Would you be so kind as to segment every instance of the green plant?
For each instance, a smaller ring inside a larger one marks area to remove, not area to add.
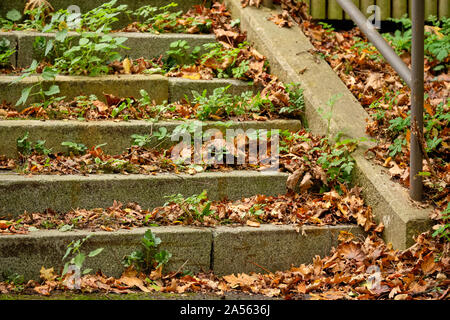
[[[448,241],[450,241],[450,202],[449,202],[446,209],[441,213],[443,224],[440,225],[438,229],[436,229],[432,235],[434,237],[444,238]]]
[[[81,33],[78,45],[69,45],[67,48],[67,42],[63,41],[56,41],[55,46],[56,52],[63,52],[62,56],[55,59],[55,67],[62,73],[67,73],[73,75],[87,75],[94,76],[102,74],[108,74],[110,70],[109,63],[121,59],[121,55],[117,52],[117,48],[130,49],[122,44],[128,39],[121,37],[113,37],[107,34],[101,34],[104,30],[101,28],[94,32],[85,32]]]
[[[185,214],[185,217],[180,219],[194,220],[198,220],[203,221],[203,217],[214,214],[215,210],[211,210],[211,201],[208,201],[207,192],[205,189],[201,194],[196,194],[189,197],[185,198],[180,194],[173,195],[164,197],[169,200],[163,205],[166,206],[171,203],[178,204]]]
[[[406,139],[400,138],[398,138],[394,140],[394,141],[390,146],[389,144],[389,149],[390,151],[389,156],[393,157],[397,154],[402,152],[402,147],[405,146],[406,146]]]
[[[428,20],[433,24],[427,27],[425,33],[425,42],[424,44],[425,54],[430,62],[435,61],[433,70],[438,71],[444,69],[449,63],[445,61],[450,53],[450,18],[443,18],[440,22],[434,17],[430,16]],[[410,52],[412,41],[412,24],[410,19],[405,16],[399,19],[390,19],[393,21],[401,25],[401,30],[396,30],[393,35],[388,33],[383,34],[386,40],[390,42],[398,54],[401,54],[405,52]]]
[[[61,143],[62,146],[66,146],[68,148],[68,152],[69,154],[80,155],[85,153],[87,149],[87,148],[84,144],[67,141]]]
[[[227,78],[231,77],[235,75],[239,76],[243,78],[248,69],[247,61],[240,61],[238,64],[238,57],[242,49],[248,48],[249,44],[246,42],[240,43],[237,48],[227,48],[218,42],[214,43],[207,43],[203,45],[205,52],[200,58],[202,64],[206,64],[211,63],[217,73],[217,78]]]
[[[58,71],[54,68],[47,66],[45,66],[41,74],[42,80],[35,84],[22,90],[21,96],[19,100],[17,101],[16,106],[25,105],[29,98],[33,96],[40,96],[42,106],[45,108],[54,102],[59,101],[66,97],[61,97],[55,98],[54,95],[60,93],[59,85],[53,84],[47,89],[48,90],[44,89],[44,84],[43,80],[49,81],[55,81]],[[26,69],[22,75],[11,82],[13,84],[21,81],[25,78],[38,73],[37,70],[39,66],[37,61],[34,59],[30,67]]]
[[[191,48],[186,40],[178,40],[171,43],[167,52],[166,51],[167,56],[166,63],[169,68],[177,66],[181,66],[193,63],[198,56],[201,48],[196,46],[190,54],[189,52],[190,48]]]
[[[72,241],[68,246],[65,254],[62,259],[62,261],[66,260],[67,258],[71,256],[70,260],[65,263],[62,275],[63,277],[69,270],[69,266],[74,265],[78,268],[83,275],[88,273],[92,271],[92,269],[88,269],[82,270],[84,262],[87,257],[94,257],[101,253],[104,248],[99,248],[90,252],[86,255],[85,253],[81,252],[81,248],[86,241],[92,236],[90,234],[83,239]]]
[[[18,152],[23,155],[28,155],[32,153],[34,151],[39,154],[48,155],[51,151],[51,149],[47,149],[45,146],[46,141],[42,140],[38,140],[33,147],[32,143],[29,140],[29,132],[26,132],[23,137],[19,137],[16,141],[16,147]]]
[[[208,119],[212,114],[217,116],[224,112],[228,114],[232,112],[234,104],[234,100],[233,96],[226,91],[231,87],[229,86],[226,87],[215,88],[212,95],[207,96],[207,92],[206,88],[200,95],[197,91],[192,91],[193,98],[193,102],[198,105],[197,110],[197,115],[198,119],[203,120]]]
[[[113,23],[119,20],[117,17],[120,14],[125,13],[128,6],[126,5],[120,5],[116,7],[117,0],[113,0],[104,4],[87,12],[81,16],[81,24],[84,29],[95,32],[101,28],[104,32],[109,32],[112,28]]]
[[[289,104],[287,107],[282,107],[279,112],[282,113],[294,114],[303,111],[305,106],[304,98],[303,93],[303,89],[301,88],[299,83],[291,83],[286,86],[286,91],[288,94],[290,99]]]
[[[351,183],[352,177],[352,172],[355,164],[354,159],[350,156],[357,144],[357,141],[353,139],[348,139],[340,141],[333,145],[324,144],[325,149],[317,161],[327,173],[327,182],[332,183],[338,182],[341,183]],[[339,190],[338,185],[337,188]]]
[[[170,259],[172,255],[168,251],[164,250],[158,250],[158,248],[161,243],[161,239],[153,234],[153,232],[149,229],[148,229],[141,240],[142,249],[135,251],[128,255],[123,258],[122,263],[126,268],[133,267],[138,271],[149,273],[153,269],[157,269],[161,268],[165,264],[167,264]]]
[[[323,119],[327,121],[327,127],[326,136],[328,139],[330,134],[331,128],[331,118],[332,120],[334,106],[337,100],[341,98],[343,94],[339,92],[339,94],[334,95],[327,101],[328,111],[325,111],[323,108],[319,107],[318,111]]]
[[[1,38],[0,41],[0,67],[4,67],[8,65],[10,62],[10,57],[17,51],[10,48],[10,42],[9,40],[5,38]]]

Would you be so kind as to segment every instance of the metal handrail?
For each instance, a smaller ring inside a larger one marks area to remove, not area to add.
[[[410,196],[413,200],[422,201],[423,189],[423,183],[422,178],[419,174],[423,168],[423,156],[418,134],[423,132],[424,85],[424,0],[412,0],[412,45],[411,54],[412,70],[407,66],[386,41],[376,30],[361,11],[356,6],[351,0],[336,0],[341,7],[350,17],[371,42],[380,52],[387,61],[411,89],[411,127],[410,150]],[[274,6],[272,0],[264,0],[263,5],[270,7]]]

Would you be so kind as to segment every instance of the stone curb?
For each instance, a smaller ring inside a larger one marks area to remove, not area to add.
[[[26,212],[41,212],[49,207],[58,212],[66,212],[74,208],[84,208],[89,209],[101,207],[105,208],[112,206],[114,199],[123,203],[138,202],[145,209],[161,206],[167,201],[164,197],[179,193],[186,197],[195,194],[199,194],[204,190],[208,190],[208,195],[211,200],[221,200],[227,198],[231,200],[240,199],[258,194],[275,195],[285,194],[287,190],[285,186],[288,174],[277,172],[239,171],[232,171],[228,172],[206,172],[193,175],[183,174],[166,174],[146,175],[132,174],[128,175],[118,174],[101,174],[85,176],[77,175],[44,175],[26,176],[15,174],[0,174],[0,216],[14,216]]]
[[[234,18],[241,18],[241,28],[247,32],[248,39],[253,42],[256,48],[267,57],[270,63],[272,72],[285,82],[299,82],[304,90],[306,113],[309,128],[315,133],[326,134],[327,121],[321,117],[319,109],[327,108],[327,101],[334,96],[342,94],[334,105],[330,129],[332,134],[342,133],[346,137],[359,139],[367,136],[365,132],[365,119],[369,118],[368,114],[328,64],[313,53],[313,46],[297,25],[290,28],[279,28],[276,24],[266,19],[273,13],[281,13],[279,8],[272,11],[266,8],[257,9],[253,7],[242,8],[239,0],[225,0],[227,6]],[[386,227],[384,234],[385,241],[392,243],[396,248],[401,249],[408,247],[414,243],[413,236],[430,229],[431,222],[428,218],[431,209],[420,209],[413,205],[404,189],[391,181],[388,176],[382,173],[383,169],[375,165],[364,157],[364,151],[375,144],[365,141],[354,155],[356,163],[356,180],[363,189],[363,194],[368,205],[372,206],[377,221],[383,221]]]
[[[319,226],[303,226],[298,233],[293,225],[261,225],[260,228],[240,227],[225,227],[209,228],[174,226],[151,227],[152,232],[163,240],[160,249],[165,249],[173,255],[164,271],[178,271],[182,268],[194,272],[207,272],[211,270],[218,276],[234,273],[251,272],[265,273],[267,269],[272,272],[288,269],[292,266],[297,266],[303,263],[310,263],[315,255],[325,256],[330,253],[331,248],[337,245],[337,238],[340,231],[352,232],[356,237],[364,234],[360,227],[353,225]],[[82,239],[88,235],[92,235],[82,248],[82,252],[88,253],[98,248],[105,248],[100,254],[92,258],[87,258],[84,268],[91,268],[95,272],[100,269],[108,276],[119,277],[124,269],[120,262],[124,256],[140,248],[140,240],[148,228],[137,228],[129,230],[122,230],[111,232],[70,231],[66,232],[41,230],[25,235],[0,236],[0,272],[14,272],[22,275],[27,279],[39,280],[39,271],[43,265],[46,268],[54,267],[57,273],[63,266],[62,258],[69,243],[73,240]]]
[[[131,135],[136,134],[144,135],[159,131],[163,127],[167,129],[169,134],[179,125],[186,121],[162,121],[154,123],[143,120],[119,121],[92,121],[88,122],[73,120],[69,121],[59,120],[42,121],[38,120],[0,120],[0,154],[11,158],[17,157],[16,140],[28,132],[30,141],[45,140],[47,148],[51,148],[53,152],[61,152],[67,149],[61,146],[61,142],[68,141],[82,143],[89,147],[95,146],[106,143],[101,149],[110,154],[120,154],[131,146]],[[300,120],[272,120],[270,121],[253,121],[233,122],[230,126],[226,126],[221,122],[203,122],[203,131],[214,128],[224,132],[228,129],[241,129],[245,131],[249,129],[273,129],[297,131],[303,127]],[[173,141],[169,138],[160,141],[153,137],[149,146],[167,148],[180,141]]]

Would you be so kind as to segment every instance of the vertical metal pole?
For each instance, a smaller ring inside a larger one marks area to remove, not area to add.
[[[411,98],[411,126],[410,153],[410,195],[412,199],[418,201],[422,200],[423,186],[422,177],[417,174],[422,171],[422,163],[423,157],[417,136],[412,132],[415,120],[417,124],[417,129],[420,133],[423,132],[423,116],[424,94],[424,0],[412,0],[412,75]]]

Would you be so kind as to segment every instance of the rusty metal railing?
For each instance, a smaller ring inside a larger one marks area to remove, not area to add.
[[[365,15],[359,10],[351,0],[336,0],[336,1],[367,37],[372,44],[376,47],[387,61],[411,89],[411,127],[410,150],[410,196],[413,200],[422,201],[423,189],[423,183],[422,178],[419,174],[423,169],[423,154],[418,135],[423,132],[424,83],[424,13],[425,9],[424,4],[424,0],[412,0],[412,47],[411,52],[412,70],[407,66],[367,19]],[[263,0],[263,5],[269,7],[273,7],[273,0]]]

